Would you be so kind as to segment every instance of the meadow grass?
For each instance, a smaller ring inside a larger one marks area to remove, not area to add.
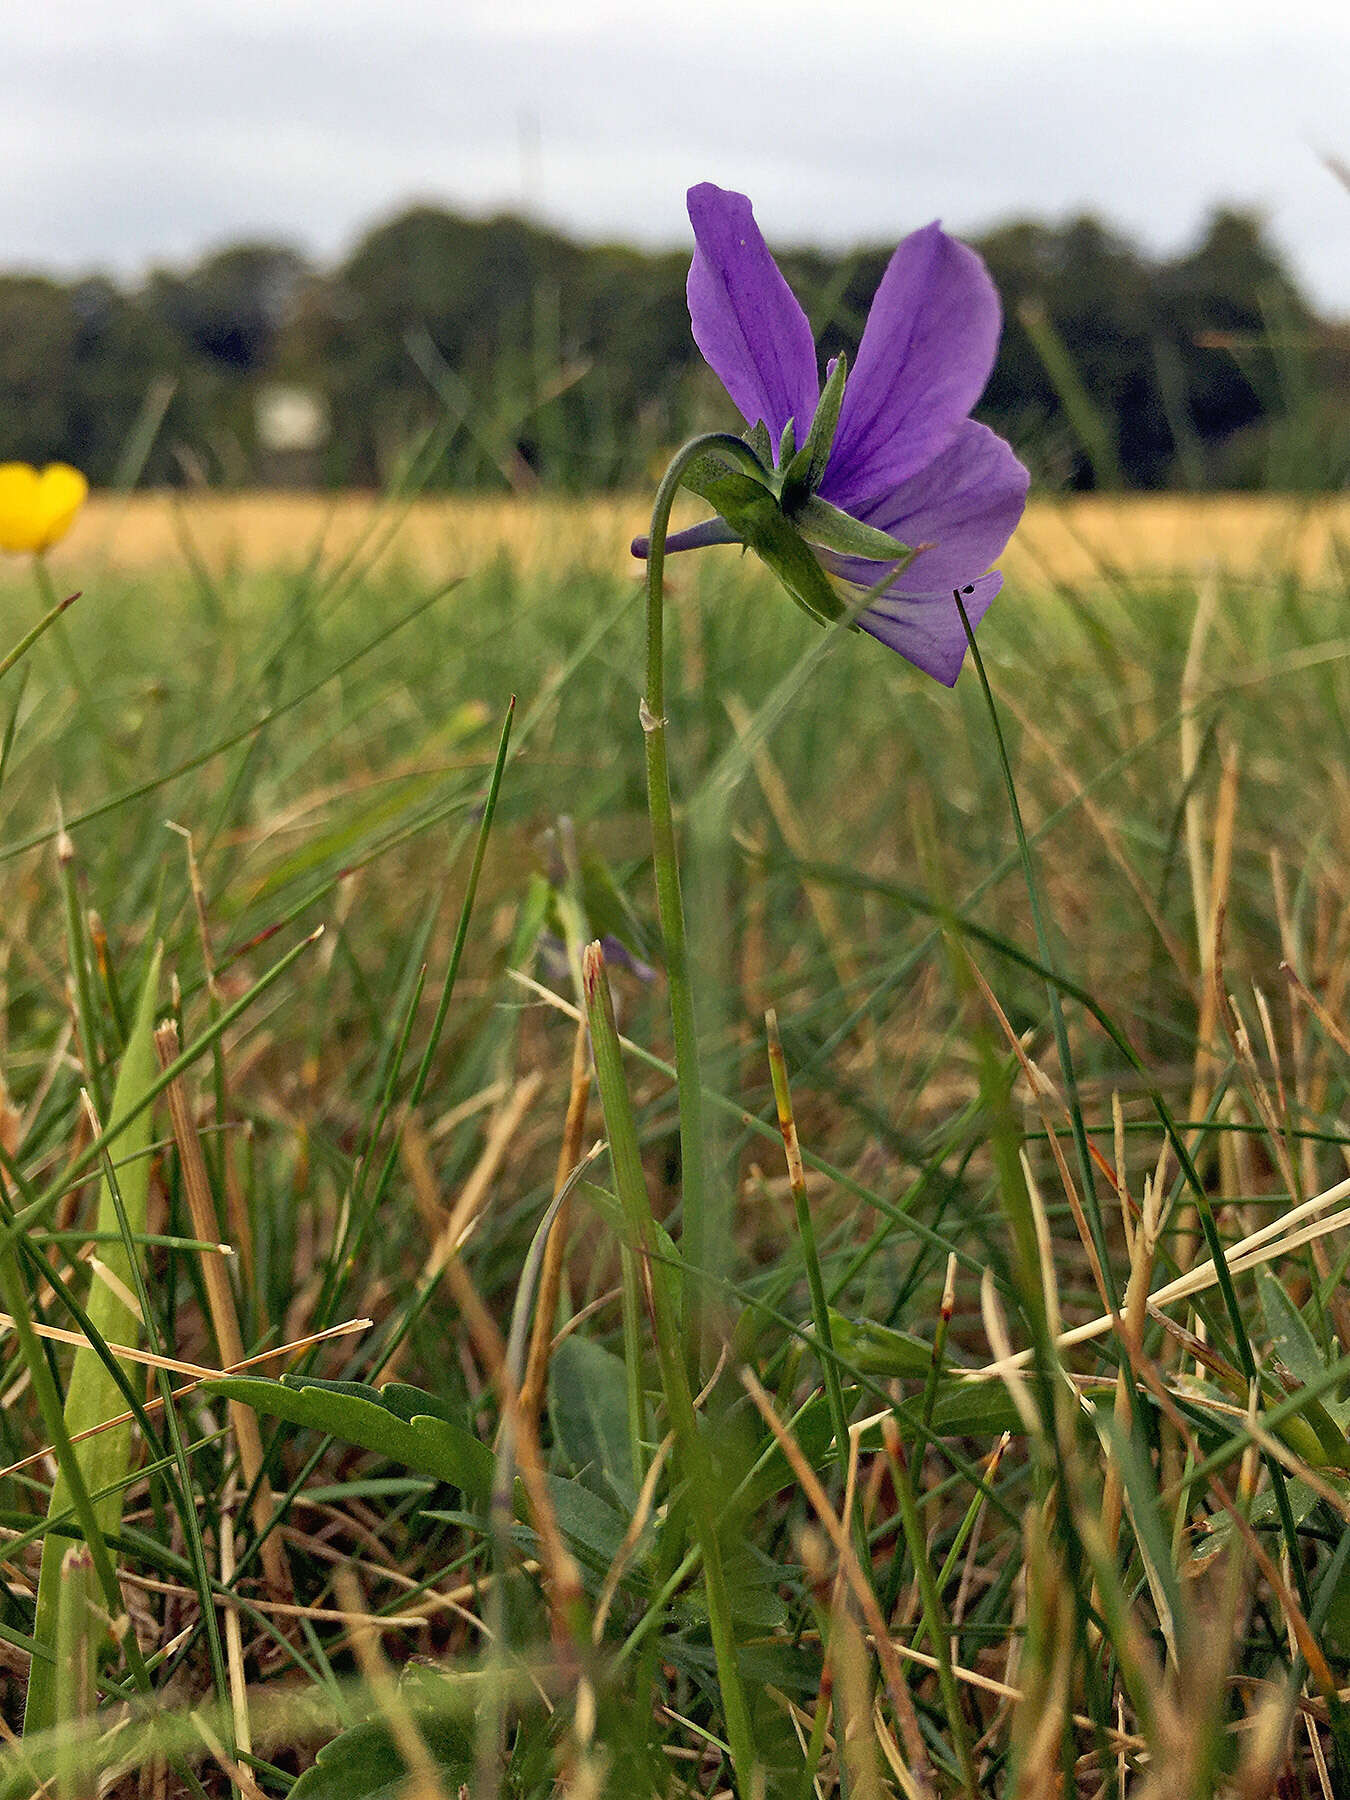
[[[1076,559],[1036,574],[1031,546],[980,636],[1028,843],[1022,856],[977,670],[948,693],[857,634],[825,638],[733,551],[671,564],[667,702],[704,1062],[711,1266],[681,1267],[679,1140],[643,790],[640,591],[614,554],[619,513],[558,515],[527,549],[381,535],[225,559],[185,509],[171,558],[127,559],[110,540],[72,540],[52,576],[84,594],[0,681],[3,1265],[2,1792],[286,1795],[718,1793],[733,1782],[698,1520],[714,1520],[755,1764],[737,1785],[768,1794],[1338,1794],[1350,1785],[1350,1467],[1344,1205],[1350,643],[1335,514],[1310,553],[1272,501],[1263,553],[1194,578],[1068,535]],[[698,1277],[707,1296],[707,1342],[683,1344],[700,1425],[673,1416],[650,1325]],[[621,1038],[599,1055],[603,1117],[576,1022],[589,940],[605,939]],[[0,588],[1,648],[17,643],[42,608],[21,563]],[[62,1444],[85,1392],[137,1427]],[[637,1242],[629,1203],[645,1194],[659,1223]]]

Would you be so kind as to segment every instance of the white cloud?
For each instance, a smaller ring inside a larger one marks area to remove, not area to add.
[[[801,0],[670,0],[634,5],[592,0],[565,11],[547,0],[122,0],[48,0],[9,19],[0,82],[0,239],[11,262],[131,268],[245,232],[288,235],[325,255],[412,195],[479,210],[528,202],[575,232],[683,243],[683,186],[705,176],[752,192],[764,229],[777,240],[883,240],[933,215],[970,231],[1013,213],[1055,216],[1090,207],[1160,248],[1180,244],[1218,200],[1259,203],[1314,294],[1350,314],[1350,199],[1317,161],[1322,147],[1350,158],[1342,101],[1350,66],[1350,11],[1324,0],[1273,13],[1264,0],[1022,0],[956,0],[922,10],[890,0],[837,0],[830,12]]]

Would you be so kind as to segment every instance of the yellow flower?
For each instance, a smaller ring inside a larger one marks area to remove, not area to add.
[[[41,553],[60,540],[70,528],[88,492],[88,481],[80,471],[64,463],[52,463],[40,471],[25,463],[0,463],[0,551]]]

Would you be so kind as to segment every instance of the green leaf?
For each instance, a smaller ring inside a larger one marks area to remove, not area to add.
[[[667,1283],[670,1305],[678,1311],[682,1301],[681,1257],[675,1242],[660,1221],[654,1219],[652,1223],[653,1249],[652,1280]],[[574,1192],[591,1206],[614,1235],[622,1241],[627,1229],[624,1213],[616,1196],[591,1182],[579,1181]]]
[[[412,1777],[387,1726],[378,1720],[368,1720],[340,1734],[320,1750],[313,1765],[300,1776],[290,1791],[292,1800],[397,1800],[412,1791]],[[425,1703],[434,1697],[434,1687],[448,1685],[427,1671],[417,1670],[399,1684],[439,1775],[441,1791],[450,1795],[474,1779],[473,1742],[467,1727],[458,1720],[432,1710]]]
[[[867,1320],[853,1320],[831,1309],[830,1330],[835,1349],[842,1360],[861,1372],[886,1378],[926,1376],[933,1361],[933,1345],[920,1337]]]
[[[1192,1551],[1192,1561],[1204,1563],[1230,1544],[1237,1530],[1232,1517],[1228,1512],[1219,1512],[1210,1517],[1208,1529],[1196,1542]],[[1273,1488],[1267,1484],[1255,1496],[1247,1519],[1253,1528],[1278,1530],[1282,1524]],[[1310,1515],[1320,1496],[1310,1485],[1291,1476],[1286,1483],[1287,1495],[1295,1525],[1301,1525]]]
[[[777,1589],[786,1572],[782,1565],[770,1559],[746,1540],[724,1547],[723,1565],[732,1613],[738,1622],[757,1632],[769,1632],[783,1628],[787,1621],[788,1609]],[[672,1604],[672,1612],[682,1619],[701,1624],[707,1620],[706,1594],[700,1585],[681,1593]]]
[[[1329,1597],[1322,1625],[1326,1640],[1334,1649],[1343,1655],[1350,1646],[1350,1561],[1343,1563]]]
[[[459,1488],[473,1500],[485,1502],[490,1493],[495,1459],[490,1448],[464,1429],[440,1415],[441,1406],[430,1394],[395,1383],[381,1390],[354,1383],[324,1382],[301,1377],[229,1377],[204,1384],[207,1390],[254,1407],[258,1411],[299,1426],[314,1429],[385,1456],[413,1470]]]
[[[622,1513],[608,1501],[578,1481],[547,1474],[545,1479],[559,1529],[573,1550],[589,1554],[601,1571],[608,1571],[618,1554],[627,1531],[631,1515]],[[517,1484],[518,1499],[522,1498],[522,1488]]]
[[[1024,1425],[1008,1391],[1001,1381],[972,1381],[955,1378],[944,1380],[939,1384],[930,1423],[934,1435],[941,1437],[996,1437],[1006,1431],[1021,1435]]]
[[[496,1465],[493,1451],[452,1419],[448,1405],[420,1389],[396,1382],[379,1389],[358,1383],[302,1378],[228,1377],[202,1385],[209,1391],[246,1404],[267,1415],[338,1438],[461,1490],[472,1504],[487,1504]],[[619,1549],[627,1527],[627,1518],[605,1500],[577,1482],[546,1477],[560,1529],[572,1545],[607,1566]],[[529,1516],[523,1484],[516,1480],[513,1503],[518,1517]]]
[[[1170,1531],[1160,1512],[1157,1478],[1140,1453],[1133,1436],[1120,1426],[1105,1402],[1092,1408],[1093,1419],[1108,1455],[1113,1455],[1122,1477],[1135,1536],[1166,1637],[1174,1647],[1188,1619],[1172,1556]]]
[[[1326,1362],[1310,1331],[1275,1275],[1263,1267],[1257,1271],[1257,1285],[1263,1312],[1276,1354],[1294,1380],[1293,1395],[1297,1397],[1300,1389],[1325,1380]],[[1310,1396],[1300,1407],[1302,1417],[1287,1420],[1277,1433],[1311,1464],[1350,1469],[1350,1441],[1322,1398]],[[1304,1442],[1304,1423],[1315,1435],[1315,1447]]]
[[[555,1438],[569,1463],[591,1487],[631,1510],[636,1501],[637,1485],[633,1471],[628,1427],[627,1380],[623,1361],[604,1348],[574,1333],[565,1338],[553,1354],[550,1365],[550,1415]]]
[[[1261,1267],[1256,1271],[1256,1283],[1268,1334],[1276,1355],[1301,1384],[1308,1385],[1323,1379],[1326,1373],[1327,1361],[1300,1312],[1277,1277],[1269,1268]],[[1350,1423],[1350,1403],[1324,1395],[1322,1403],[1342,1428]]]

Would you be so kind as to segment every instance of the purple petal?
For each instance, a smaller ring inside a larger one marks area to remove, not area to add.
[[[776,444],[789,417],[796,420],[798,441],[805,439],[819,396],[818,370],[811,327],[763,240],[747,198],[706,183],[690,189],[686,201],[697,244],[686,287],[694,340],[750,426],[763,420]]]
[[[822,496],[848,512],[888,492],[926,466],[949,444],[986,384],[996,353],[1001,315],[997,293],[978,254],[931,225],[907,237],[896,250],[879,285],[847,385],[834,447],[821,490]]]
[[[951,589],[943,593],[904,596],[889,592],[857,618],[859,626],[926,673],[949,687],[956,683],[967,649],[966,633]],[[978,624],[1002,586],[1002,575],[996,571],[966,585],[961,596],[972,630]]]
[[[667,536],[665,547],[667,553],[740,542],[740,540],[720,516]],[[630,551],[634,557],[645,560],[649,556],[650,538],[644,534],[631,540]]]
[[[1000,555],[1024,511],[1029,476],[1008,445],[982,424],[966,419],[949,446],[927,466],[887,496],[860,510],[859,518],[913,546],[926,546],[897,578],[896,589],[904,593],[949,591],[981,576]],[[878,565],[862,559],[826,557],[830,568],[861,587],[869,586],[881,574]]]

